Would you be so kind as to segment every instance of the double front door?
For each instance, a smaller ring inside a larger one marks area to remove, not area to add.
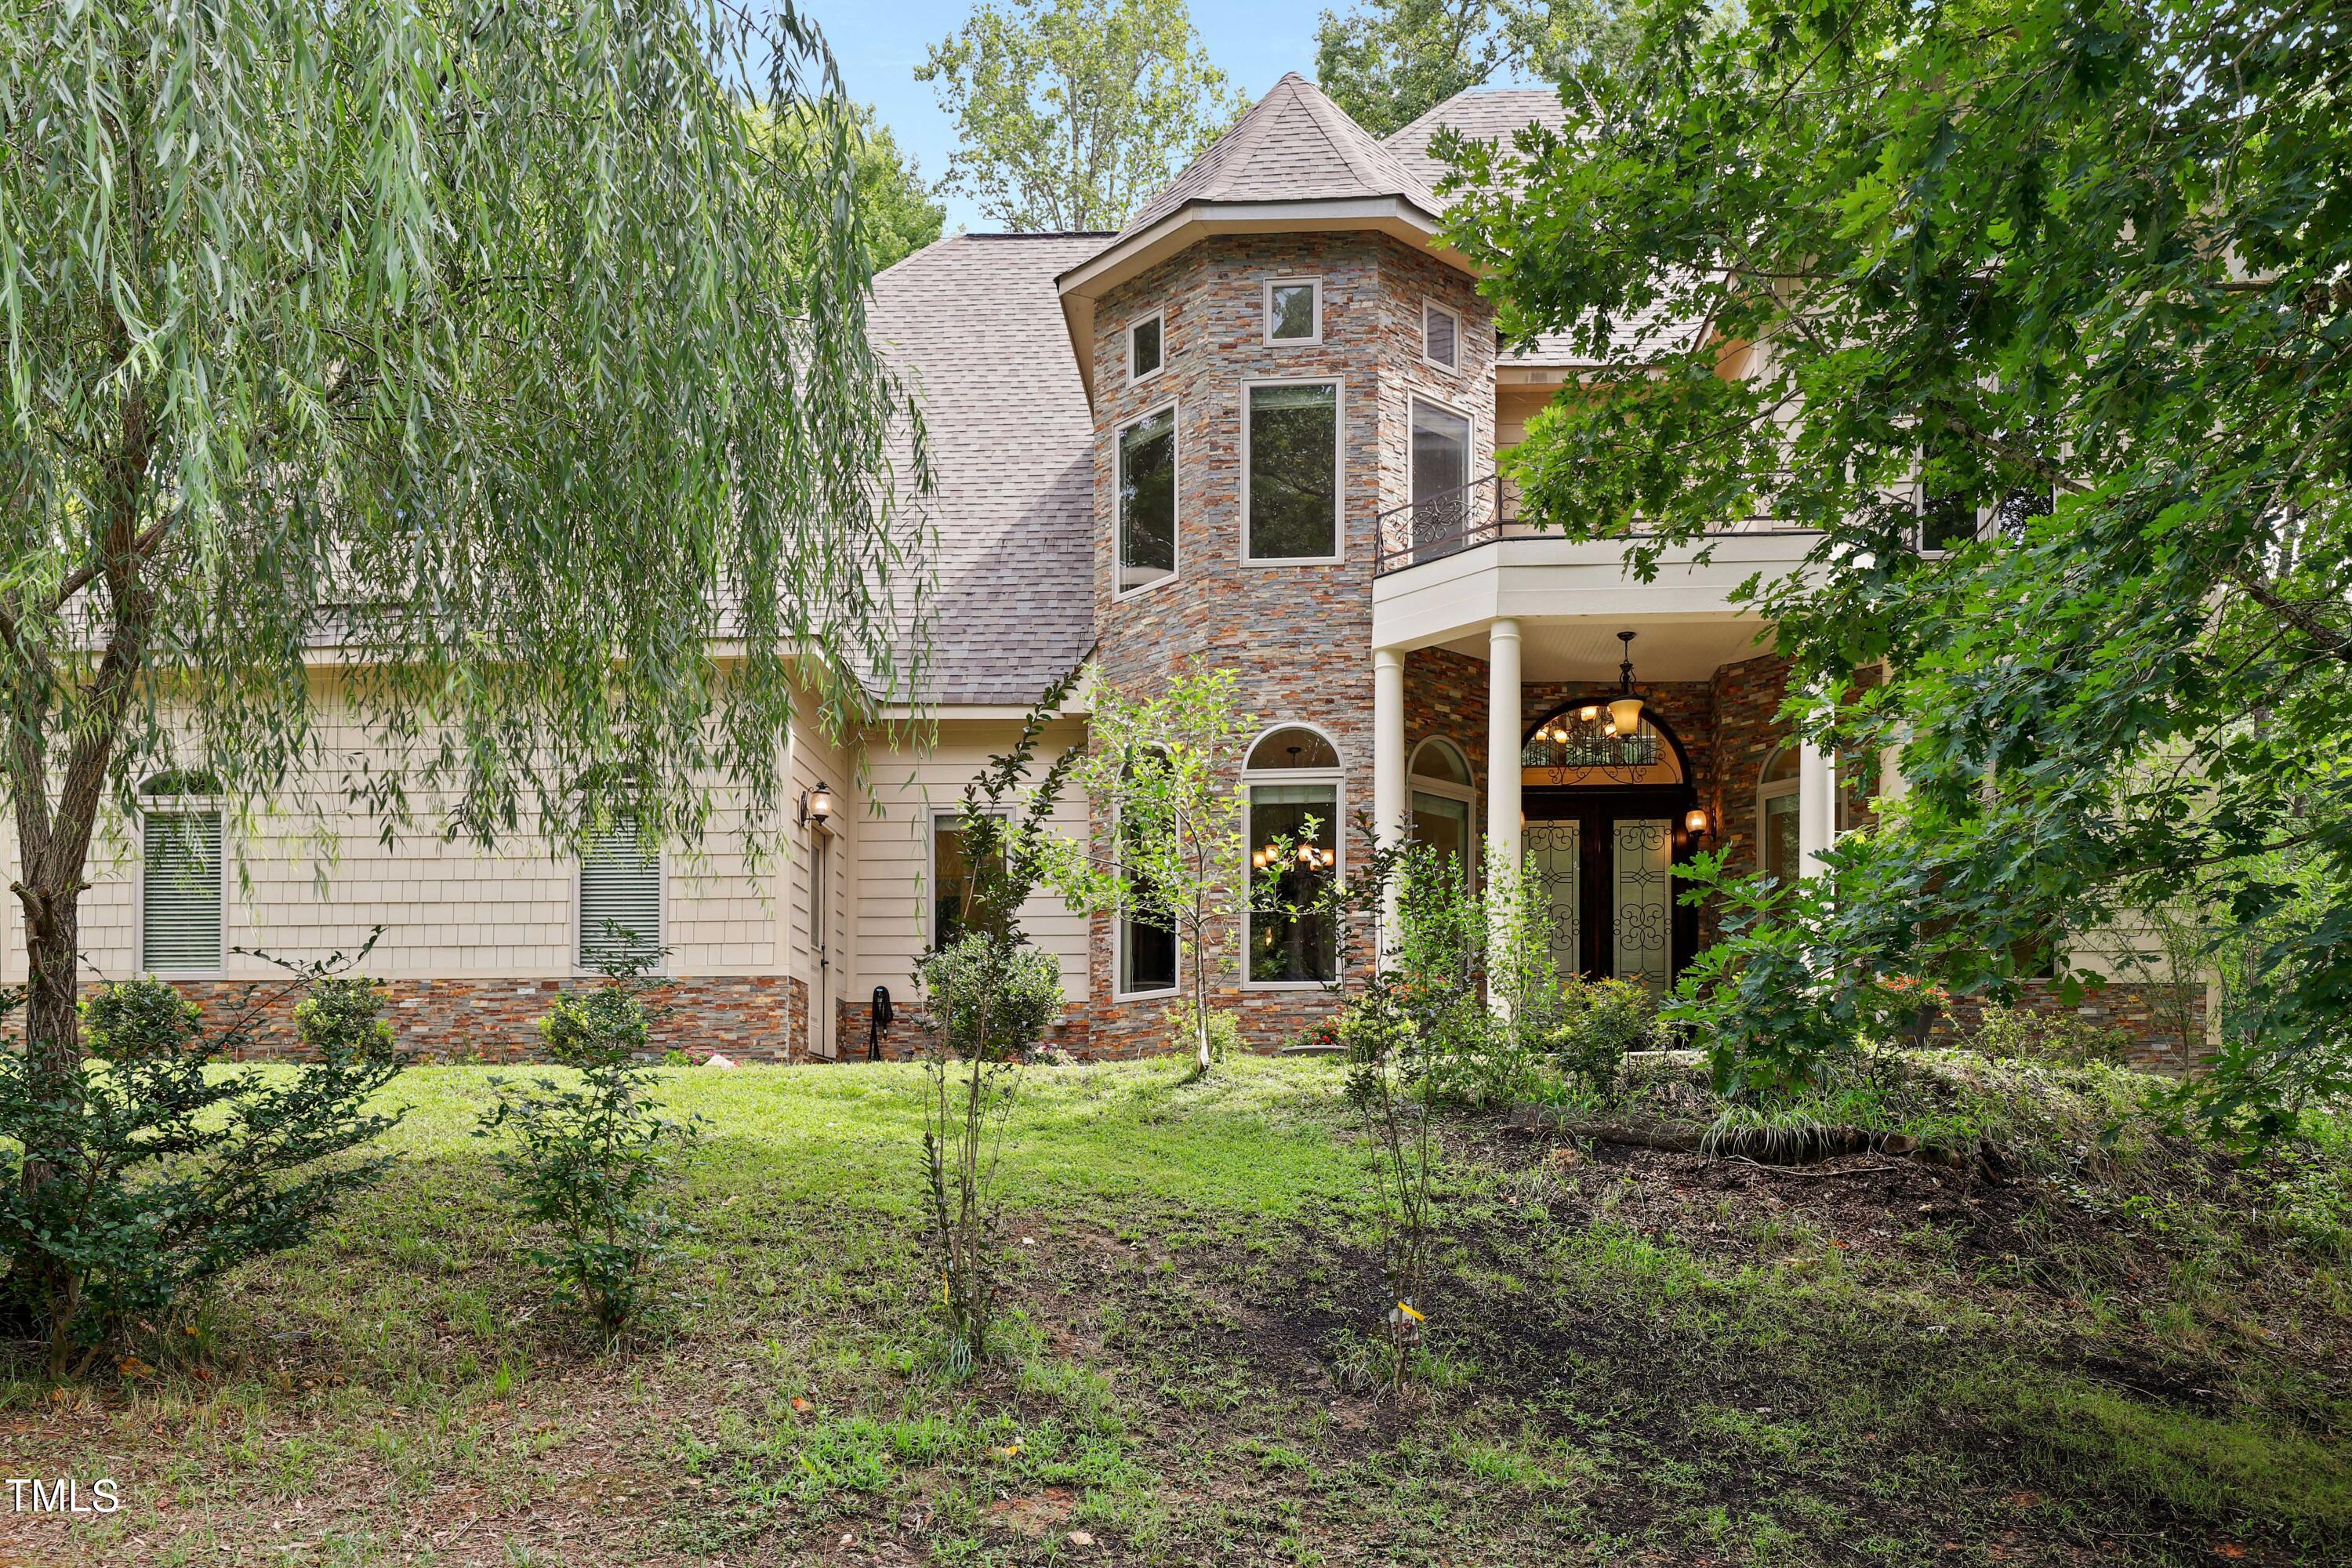
[[[1663,992],[1688,954],[1696,923],[1676,904],[1673,868],[1681,849],[1682,791],[1572,792],[1546,800],[1530,791],[1523,833],[1524,864],[1533,892],[1548,915],[1555,966],[1563,976],[1629,979]]]

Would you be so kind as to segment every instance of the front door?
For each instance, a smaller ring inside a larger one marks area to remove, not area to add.
[[[1617,790],[1528,791],[1524,847],[1525,869],[1549,918],[1554,960],[1562,975],[1636,980],[1654,991],[1664,991],[1695,946],[1696,913],[1676,904],[1673,867],[1685,847],[1680,826],[1689,791],[1678,787]]]

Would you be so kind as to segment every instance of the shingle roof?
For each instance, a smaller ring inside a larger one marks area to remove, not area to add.
[[[1101,248],[1105,235],[956,235],[911,256],[877,276],[869,315],[869,333],[921,399],[936,490],[924,503],[935,541],[929,552],[935,652],[924,698],[940,703],[1025,704],[1085,653],[1092,641],[1092,421],[1076,367],[1063,342],[1055,275]]]
[[[1453,129],[1467,140],[1487,142],[1503,141],[1531,123],[1557,131],[1566,123],[1566,113],[1556,90],[1547,88],[1473,88],[1448,99],[1386,138],[1382,144],[1391,155],[1433,190],[1447,176],[1451,167],[1432,154],[1430,145],[1441,129]]]
[[[1471,141],[1503,142],[1532,123],[1558,132],[1567,124],[1567,112],[1556,91],[1549,88],[1472,88],[1440,103],[1387,138],[1382,144],[1402,164],[1433,190],[1450,174],[1450,166],[1432,154],[1431,145],[1440,130],[1452,129]],[[1652,352],[1661,354],[1681,351],[1704,324],[1671,316],[1661,307],[1612,322],[1611,340],[1617,359]],[[1549,334],[1501,355],[1501,363],[1551,368],[1584,368],[1601,363],[1568,334]]]
[[[1402,195],[1433,215],[1441,210],[1426,183],[1334,104],[1315,85],[1295,72],[1287,74],[1231,129],[1139,212],[1122,233],[1138,233],[1191,203],[1317,200]]]

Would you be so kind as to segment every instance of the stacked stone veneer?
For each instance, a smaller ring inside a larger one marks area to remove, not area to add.
[[[502,1061],[532,1058],[542,1050],[538,1024],[559,994],[597,987],[602,981],[584,979],[433,979],[386,981],[387,1012],[399,1048],[431,1060]],[[698,1057],[716,1052],[735,1060],[787,1062],[806,1055],[807,1000],[803,981],[789,975],[679,977],[656,982],[646,996],[657,1015],[652,1034],[655,1053],[678,1048]],[[305,993],[283,981],[175,981],[174,988],[197,1005],[208,1028],[218,1029],[257,1007],[253,1034],[239,1057],[298,1058],[305,1054],[293,1023],[293,1010]]]
[[[1109,680],[1128,690],[1155,690],[1195,659],[1239,670],[1240,700],[1264,730],[1292,723],[1315,726],[1332,740],[1344,771],[1342,864],[1360,864],[1371,847],[1353,823],[1370,805],[1372,726],[1370,633],[1376,515],[1409,500],[1410,399],[1420,395],[1472,417],[1474,478],[1493,468],[1493,316],[1467,277],[1384,237],[1339,234],[1209,238],[1108,292],[1097,308],[1095,360],[1097,609],[1101,666]],[[1329,378],[1340,383],[1342,520],[1339,562],[1308,564],[1244,563],[1242,498],[1246,386],[1253,382]],[[1177,574],[1126,596],[1115,594],[1116,438],[1121,426],[1172,402],[1177,409]],[[1089,1049],[1104,1057],[1164,1048],[1169,996],[1118,1000],[1114,922],[1097,919],[1091,936]],[[1332,1006],[1320,991],[1245,987],[1230,962],[1212,984],[1213,1005],[1237,1013],[1253,1045],[1278,1047]],[[1320,280],[1323,332],[1315,345],[1265,342],[1265,285],[1276,278]],[[1423,302],[1432,300],[1461,315],[1460,367],[1450,372],[1424,363],[1421,353]],[[1125,333],[1129,321],[1162,311],[1165,370],[1139,384],[1128,382]],[[1370,926],[1360,921],[1343,935],[1343,966],[1370,963]]]

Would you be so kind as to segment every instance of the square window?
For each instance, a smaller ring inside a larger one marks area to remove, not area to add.
[[[1327,384],[1256,385],[1247,388],[1247,554],[1252,560],[1328,559],[1338,554],[1339,455],[1338,384]]]
[[[1270,281],[1266,295],[1266,338],[1270,343],[1307,343],[1320,341],[1319,284],[1313,280]]]
[[[1450,370],[1458,368],[1460,325],[1459,317],[1451,310],[1433,303],[1425,304],[1423,328],[1424,336],[1423,357],[1428,363]]]
[[[1129,330],[1129,382],[1139,381],[1158,373],[1162,367],[1162,343],[1163,318],[1156,313],[1132,324]]]

